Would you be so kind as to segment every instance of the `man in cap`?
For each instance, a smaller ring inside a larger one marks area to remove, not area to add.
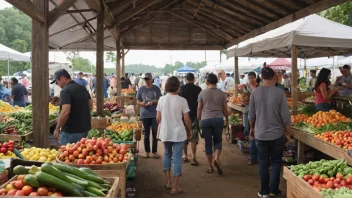
[[[83,72],[79,72],[79,73],[76,79],[75,78],[75,82],[84,87],[87,88],[86,85],[87,87],[88,83],[84,78],[83,80]]]
[[[62,88],[60,95],[60,113],[54,134],[54,138],[58,140],[59,138],[59,133],[61,130],[60,144],[65,145],[68,143],[74,143],[87,136],[88,132],[91,128],[91,123],[90,108],[92,108],[93,103],[90,96],[89,92],[84,87],[72,80],[70,75],[65,69],[61,69],[55,72],[53,80],[51,84],[55,83]]]
[[[157,126],[156,116],[157,112],[156,109],[158,101],[161,96],[161,92],[159,87],[153,85],[153,78],[151,73],[146,73],[143,79],[147,85],[140,87],[138,91],[136,96],[138,105],[140,105],[140,118],[142,121],[145,130],[144,139],[144,144],[146,155],[146,157],[149,157],[150,151],[150,129],[152,129],[153,142],[152,143],[152,151],[154,159],[161,157],[157,153],[157,132],[158,124]]]

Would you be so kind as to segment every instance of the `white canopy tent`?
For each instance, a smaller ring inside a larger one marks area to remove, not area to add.
[[[234,59],[232,58],[229,59],[220,63],[214,67],[214,73],[218,73],[222,68],[225,72],[226,73],[233,73],[234,71],[234,65],[233,67]],[[256,68],[248,59],[249,58],[240,58],[239,61],[239,72],[248,72]]]
[[[31,61],[30,56],[27,55],[19,52],[3,45],[1,43],[0,46],[0,60],[7,60],[8,64],[8,80],[10,77],[9,69],[10,67],[10,61],[20,61],[29,62]]]
[[[263,34],[240,43],[232,49],[228,50],[228,57],[235,57],[233,56],[242,57],[248,56],[259,57],[282,57],[287,58],[291,56],[291,46],[296,45],[298,49],[298,58],[307,58],[324,57],[340,55],[352,55],[352,27],[351,27],[334,22],[314,14]]]
[[[351,56],[349,57],[348,57],[339,61],[338,60],[338,65],[352,64],[352,56]]]

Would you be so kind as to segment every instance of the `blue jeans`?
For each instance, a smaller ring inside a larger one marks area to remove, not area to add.
[[[89,132],[77,133],[61,132],[60,140],[60,144],[62,145],[66,145],[68,143],[76,143],[76,142],[81,140],[83,138],[87,137],[88,133]]]
[[[319,104],[315,104],[317,111],[321,111],[326,112],[330,111],[332,109],[331,104],[327,103],[321,103]]]
[[[173,175],[176,176],[181,176],[182,172],[181,170],[182,168],[182,155],[185,142],[186,141],[181,141],[183,142],[164,142],[165,153],[164,154],[164,171],[170,171],[171,169],[171,156],[173,160]]]
[[[20,107],[26,107],[26,101],[24,100],[20,100],[22,101],[15,101],[13,102],[13,106],[17,106],[16,105]]]
[[[260,192],[263,194],[267,194],[272,193],[277,194],[279,191],[280,176],[282,161],[283,150],[285,143],[285,139],[283,135],[282,137],[274,140],[265,141],[257,140],[256,138],[256,145],[258,150],[259,158],[259,172],[261,183],[261,188]],[[270,177],[269,175],[269,169],[270,161],[272,168]]]
[[[254,163],[257,159],[258,161],[258,153],[256,145],[255,140],[249,138],[250,155],[250,162]]]
[[[158,144],[157,135],[157,127],[158,129],[156,118],[143,118],[142,120],[141,118],[145,131],[144,138],[144,142],[145,152],[149,153],[150,151],[150,128],[152,131],[152,135],[153,139],[152,144],[152,152],[155,153],[157,152],[157,142]]]
[[[222,135],[224,123],[224,121],[222,117],[218,118],[211,118],[203,120],[200,121],[200,125],[205,141],[205,149],[206,155],[211,155],[213,152],[213,145],[214,147],[214,151],[217,150],[221,150],[222,148]]]
[[[244,135],[244,137],[249,136],[250,128],[250,126],[248,116],[249,112],[247,112],[249,111],[245,112],[243,118],[244,116],[243,120],[245,129],[244,127],[243,137]]]
[[[104,98],[108,98],[108,94],[107,90],[104,90]]]

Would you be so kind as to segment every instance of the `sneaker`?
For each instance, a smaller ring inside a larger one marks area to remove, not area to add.
[[[279,189],[278,193],[274,194],[275,193],[270,193],[269,196],[269,198],[280,198],[281,196],[281,192]]]
[[[259,197],[262,198],[269,198],[269,195],[267,194],[262,194],[259,190],[258,195]]]

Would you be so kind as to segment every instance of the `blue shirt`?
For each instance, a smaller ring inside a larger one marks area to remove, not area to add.
[[[103,91],[106,92],[108,88],[108,81],[104,76],[103,81]],[[94,90],[96,91],[96,78],[92,80]]]
[[[154,83],[152,83],[158,87],[160,87],[160,79],[156,77],[155,79],[154,77]]]
[[[347,83],[352,84],[352,75],[347,76],[349,77],[344,77],[343,75],[338,77],[337,78],[335,84],[338,85],[336,84],[340,84]],[[342,96],[348,96],[352,95],[352,89],[350,88],[345,87],[343,90],[339,91],[339,95]]]
[[[85,79],[77,78],[75,80],[76,84],[77,83],[84,87],[86,87],[88,84],[86,80]]]
[[[161,93],[160,88],[154,85],[152,86],[154,87],[148,88],[145,86],[140,87],[137,93],[137,95],[136,97],[138,101],[143,102],[146,104],[151,101],[156,100],[157,100],[161,97]],[[157,104],[153,104],[153,105],[145,107],[146,106],[140,106],[140,117],[141,119],[146,118],[155,118],[156,116],[157,111],[156,110]]]
[[[2,100],[6,102],[7,102],[6,100],[6,96],[7,97],[11,96],[11,91],[4,87],[2,87],[4,86],[0,84],[0,100]]]

